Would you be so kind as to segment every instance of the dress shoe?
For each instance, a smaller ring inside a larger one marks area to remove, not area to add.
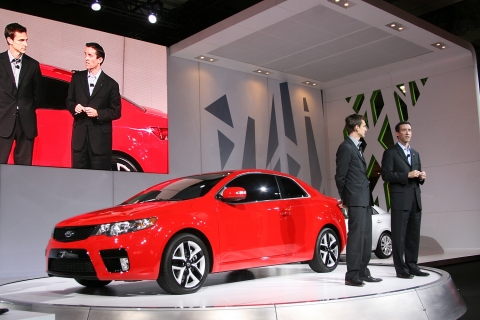
[[[369,275],[369,276],[364,277],[360,277],[359,279],[366,282],[380,282],[383,280],[380,278],[375,278]]]
[[[358,279],[351,279],[349,280],[345,280],[345,285],[353,286],[357,286],[360,287],[364,286],[364,282]]]
[[[425,277],[425,276],[429,276],[429,273],[421,271],[422,270],[410,270],[409,272],[411,275]]]
[[[404,273],[397,273],[397,277],[399,278],[408,279],[412,279],[414,276],[406,272]]]

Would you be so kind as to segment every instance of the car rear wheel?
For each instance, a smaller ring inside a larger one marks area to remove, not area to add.
[[[183,233],[175,236],[169,243],[164,251],[157,282],[163,290],[169,293],[176,294],[184,294],[193,293],[197,291],[201,288],[207,277],[209,270],[209,253],[203,241],[197,236],[190,234]]]
[[[313,271],[321,273],[330,272],[336,269],[339,261],[340,251],[339,244],[339,240],[337,234],[330,228],[323,228],[318,237],[316,242],[314,255],[313,259],[309,262],[309,266]]]
[[[103,287],[107,285],[113,281],[90,280],[84,279],[75,279],[76,282],[86,287],[92,287],[96,288]]]
[[[381,259],[385,259],[389,258],[392,254],[392,241],[390,233],[386,232],[385,232],[383,233],[382,233],[378,241],[376,250],[374,252],[377,257]]]
[[[141,172],[142,170],[139,165],[127,157],[122,155],[116,154],[112,154],[111,163],[111,170],[114,171],[120,171],[137,172]]]

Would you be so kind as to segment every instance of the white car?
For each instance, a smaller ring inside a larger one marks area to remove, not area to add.
[[[378,258],[383,259],[389,258],[392,254],[391,224],[391,215],[379,207],[375,205],[372,208],[372,250]],[[343,209],[342,210],[344,214],[347,230],[348,232],[348,211]],[[345,254],[346,249],[341,253]]]

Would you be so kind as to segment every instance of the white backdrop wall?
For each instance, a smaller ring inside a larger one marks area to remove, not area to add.
[[[164,175],[133,173],[0,165],[0,278],[7,277],[41,276],[45,274],[44,250],[56,222],[78,214],[118,204],[135,193],[156,183],[175,177],[213,171],[255,167],[276,169],[296,175],[324,191],[327,187],[326,143],[323,112],[320,90],[270,80],[262,76],[243,73],[177,58],[169,58],[168,64],[169,138],[170,174]]]
[[[335,154],[338,146],[343,139],[344,118],[355,111],[352,108],[357,95],[364,94],[365,99],[358,113],[368,115],[369,129],[366,135],[367,147],[365,154],[367,161],[374,156],[380,165],[384,149],[378,140],[386,116],[390,124],[390,132],[397,143],[394,127],[400,120],[394,97],[394,91],[403,99],[408,111],[408,120],[412,125],[412,147],[420,153],[423,170],[427,172],[427,179],[422,188],[423,213],[421,234],[423,239],[430,238],[436,241],[445,251],[463,249],[480,249],[480,198],[478,194],[478,182],[480,178],[480,146],[479,121],[475,67],[471,56],[464,56],[452,61],[435,64],[422,68],[415,68],[404,70],[400,73],[335,88],[325,91],[327,123],[328,147],[330,162],[329,170],[330,176],[329,184],[333,195],[338,196],[335,185]],[[375,90],[380,90],[385,104],[377,122],[374,126],[370,98]],[[383,182],[381,178],[373,191],[374,199],[378,197],[379,204],[383,209],[387,207]],[[420,93],[414,106],[411,98],[411,90],[407,84],[414,80]],[[406,90],[405,96],[396,85],[405,84]],[[351,97],[350,103],[344,98]],[[425,84],[420,80],[426,78]]]

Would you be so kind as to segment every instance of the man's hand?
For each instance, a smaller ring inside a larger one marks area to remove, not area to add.
[[[77,104],[75,107],[75,114],[78,114],[85,111],[85,109],[81,104]]]
[[[345,209],[343,208],[347,209],[347,205],[346,207],[343,203],[343,200],[339,200],[337,204],[337,206],[341,209]]]
[[[88,117],[92,117],[93,118],[98,117],[98,113],[96,109],[89,107],[85,107],[84,110],[86,113]]]
[[[408,178],[418,178],[420,176],[421,172],[417,170],[414,170],[408,173]]]
[[[420,171],[419,179],[421,180],[425,180],[426,178],[426,172],[422,171],[421,173]]]

